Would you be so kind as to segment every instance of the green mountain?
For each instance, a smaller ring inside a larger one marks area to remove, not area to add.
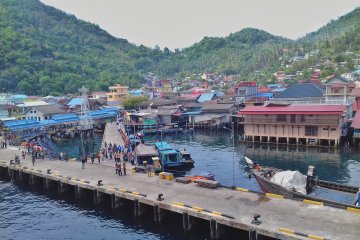
[[[142,45],[138,46],[131,44],[126,40],[113,37],[96,25],[80,20],[73,16],[43,4],[38,0],[1,0],[0,9],[0,91],[22,92],[28,94],[37,94],[46,95],[53,94],[74,93],[83,84],[93,90],[107,90],[107,86],[117,83],[125,84],[131,87],[139,86],[144,80],[145,73],[151,71],[162,77],[176,77],[180,79],[193,73],[208,72],[223,74],[240,74],[239,80],[256,80],[264,82],[271,77],[273,72],[282,68],[289,74],[294,74],[298,71],[314,65],[321,59],[330,59],[336,62],[348,62],[348,66],[337,69],[333,67],[328,67],[324,71],[324,75],[337,71],[344,71],[351,70],[352,60],[344,51],[353,51],[359,54],[360,38],[360,27],[356,24],[360,22],[360,9],[358,8],[321,28],[317,31],[295,41],[272,35],[262,30],[247,28],[223,38],[215,37],[206,37],[199,42],[190,47],[173,52],[166,48],[162,50],[157,48],[151,49]],[[301,55],[319,48],[319,53],[305,61],[293,64],[291,68],[284,68],[293,56]]]
[[[284,38],[275,36],[261,30],[251,28],[247,28],[223,38],[211,37],[206,37],[199,42],[188,48],[176,53],[166,60],[158,63],[158,70],[161,75],[166,75],[173,74],[177,72],[190,72],[194,73],[203,72],[211,72],[229,74],[235,74],[239,73],[244,76],[258,70],[267,69],[275,69],[279,65],[278,60],[282,53],[282,48],[292,43],[292,41]]]
[[[30,94],[55,94],[76,92],[79,87],[84,84],[94,90],[106,90],[109,85],[116,83],[122,83],[132,86],[139,85],[144,71],[150,70],[150,63],[162,60],[163,53],[142,46],[138,47],[125,40],[113,37],[97,26],[80,20],[73,16],[43,4],[37,0],[1,0],[0,9],[0,89],[4,91],[18,91]]]
[[[337,20],[332,20],[327,24],[318,30],[314,32],[309,33],[304,37],[297,40],[302,43],[310,43],[312,44],[325,41],[332,41],[347,33],[352,32],[359,26],[360,20],[360,9],[359,7],[347,14],[338,18]]]

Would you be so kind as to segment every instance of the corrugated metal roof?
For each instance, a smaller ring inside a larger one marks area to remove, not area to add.
[[[339,114],[339,115],[343,113],[345,109],[345,107],[341,105],[314,105],[310,106],[298,105],[292,105],[288,106],[249,106],[239,111],[239,115],[246,114]]]
[[[295,98],[314,97],[322,97],[325,91],[325,89],[313,83],[296,83],[288,88],[277,95],[274,95],[274,98]]]
[[[215,110],[219,111],[218,110],[228,111],[235,105],[233,104],[215,104],[211,103],[213,104],[207,104],[203,106],[201,110],[204,112],[209,112]]]
[[[201,103],[203,102],[212,100],[215,95],[215,93],[202,93],[198,99],[197,101]]]
[[[73,98],[65,105],[70,106],[77,106],[83,104],[84,100],[83,98]]]

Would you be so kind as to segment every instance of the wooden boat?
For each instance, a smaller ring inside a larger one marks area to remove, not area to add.
[[[313,176],[313,167],[309,166],[308,176],[307,174],[306,178],[306,194],[296,191],[293,187],[292,189],[288,189],[281,185],[276,183],[271,180],[273,176],[277,173],[284,172],[284,170],[279,169],[271,167],[265,167],[251,161],[248,157],[246,161],[256,179],[262,191],[266,193],[272,193],[282,195],[286,197],[298,199],[306,199],[308,200],[326,203],[329,205],[338,206],[349,207],[353,207],[357,208],[356,204],[357,194],[359,194],[359,187],[346,185],[337,183],[320,180]],[[349,200],[348,202],[341,202],[336,200],[336,195],[343,197]],[[327,193],[328,196],[325,197],[320,194],[323,193]]]
[[[195,162],[192,158],[189,152],[184,149],[183,151],[179,151],[182,159],[181,162],[182,162],[187,166],[193,166]]]

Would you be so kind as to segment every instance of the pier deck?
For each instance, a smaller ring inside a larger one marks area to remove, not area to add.
[[[30,157],[22,161],[20,167],[9,164],[9,160],[13,158],[14,154],[19,154],[19,150],[1,149],[0,170],[9,169],[35,176],[40,179],[46,179],[82,188],[131,200],[149,206],[156,206],[161,210],[166,210],[207,220],[216,224],[229,226],[247,231],[255,230],[259,234],[275,238],[286,239],[309,239],[299,235],[287,234],[278,230],[284,228],[311,235],[320,236],[312,239],[357,239],[360,234],[360,212],[346,210],[312,204],[269,196],[260,195],[252,193],[232,190],[224,188],[212,189],[202,188],[193,183],[183,184],[160,179],[156,176],[149,178],[145,174],[128,172],[128,176],[121,176],[115,175],[115,169],[108,165],[86,163],[85,169],[81,169],[81,163],[73,161],[66,162],[55,160],[37,160],[36,166],[32,168]],[[254,213],[260,214],[262,222],[259,226],[251,224]],[[159,192],[164,194],[164,201],[157,200]],[[232,216],[234,220],[228,217],[220,216],[219,213]],[[102,180],[104,185],[97,186],[98,180]],[[46,169],[51,169],[52,173],[48,174]],[[210,213],[203,210],[204,209],[210,210]]]

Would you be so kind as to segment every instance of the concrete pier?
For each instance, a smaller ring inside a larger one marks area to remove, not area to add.
[[[129,172],[128,176],[121,176],[115,175],[113,167],[102,164],[86,164],[85,169],[81,169],[81,163],[73,161],[65,162],[54,160],[38,160],[33,168],[30,159],[23,160],[20,166],[11,165],[9,160],[18,150],[12,152],[7,150],[7,152],[1,151],[4,161],[0,160],[0,177],[10,180],[17,175],[27,182],[46,187],[56,187],[60,193],[68,191],[77,196],[87,198],[94,201],[95,206],[102,204],[116,208],[124,202],[131,202],[130,206],[138,218],[149,216],[149,214],[143,214],[145,209],[152,216],[155,222],[161,222],[166,216],[165,212],[171,212],[180,216],[179,226],[183,225],[184,231],[196,230],[196,224],[192,224],[199,220],[208,222],[209,235],[214,239],[221,236],[221,231],[226,228],[237,229],[248,232],[249,239],[259,239],[263,236],[279,239],[308,239],[303,235],[310,235],[320,237],[315,239],[357,239],[360,234],[360,210],[354,208],[347,210],[280,198],[273,196],[260,195],[244,191],[237,191],[223,188],[211,189],[202,188],[195,184],[183,184],[172,181],[163,180],[157,177],[148,178],[145,174]],[[258,225],[252,224],[254,214],[260,214],[262,223]],[[158,193],[163,193],[163,201],[158,200]],[[52,170],[52,174],[47,173],[48,168]],[[102,185],[98,185],[98,180],[102,180]],[[294,233],[303,233],[298,236]]]

